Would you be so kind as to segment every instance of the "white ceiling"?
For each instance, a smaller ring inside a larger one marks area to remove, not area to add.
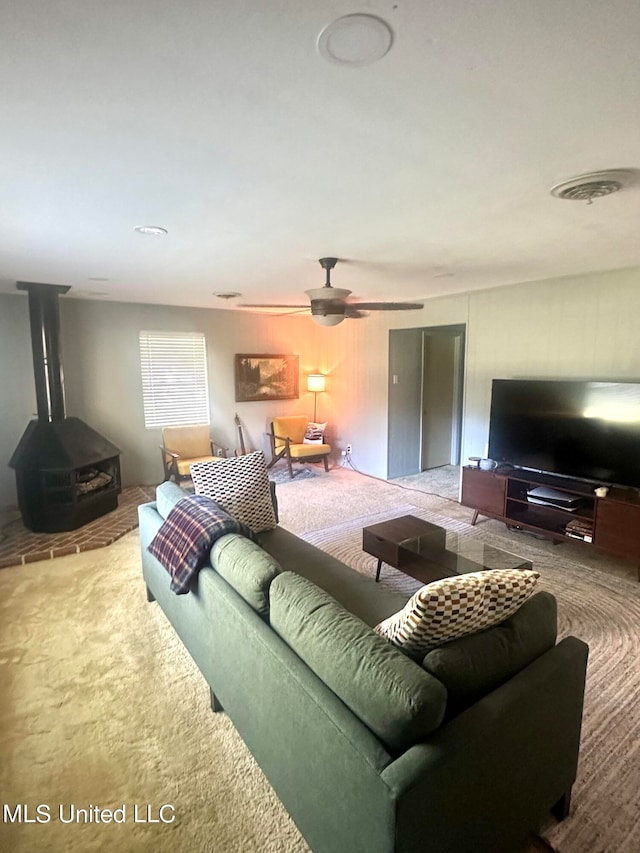
[[[229,308],[241,301],[300,303],[303,291],[325,281],[316,259],[329,254],[342,259],[331,280],[361,299],[425,298],[450,292],[640,264],[640,185],[588,204],[551,198],[551,186],[579,174],[609,168],[640,168],[640,3],[636,0],[490,0],[401,0],[397,2],[318,0],[4,0],[0,32],[0,291],[14,293],[16,279],[72,285],[71,295],[128,301]],[[391,51],[376,64],[357,68],[329,63],[316,50],[317,35],[334,19],[353,12],[369,12],[386,20],[395,34]],[[143,223],[166,227],[167,237],[143,237],[132,230]],[[223,302],[213,292],[241,291],[242,299]]]

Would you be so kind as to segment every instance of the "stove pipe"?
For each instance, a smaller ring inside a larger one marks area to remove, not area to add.
[[[60,351],[60,334],[59,295],[68,292],[70,286],[25,282],[17,282],[16,286],[18,290],[28,291],[30,325],[37,407],[37,414],[39,422],[57,422],[65,419],[64,381]]]

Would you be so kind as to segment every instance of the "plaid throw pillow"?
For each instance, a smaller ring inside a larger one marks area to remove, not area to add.
[[[242,523],[233,518],[221,507],[207,496],[186,496],[175,504],[148,547],[148,551],[162,564],[171,577],[171,590],[177,594],[188,594],[190,582],[205,562],[214,543],[222,536],[228,533],[238,533],[254,540],[253,532]]]
[[[431,649],[457,638],[484,630],[503,621],[511,615],[533,594],[539,575],[536,571],[512,569],[496,569],[455,576],[428,584],[416,592],[402,610],[377,625],[375,631],[412,655],[425,654]]]

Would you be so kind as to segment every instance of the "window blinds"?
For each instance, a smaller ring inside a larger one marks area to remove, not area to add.
[[[170,425],[210,423],[205,340],[204,335],[197,333],[163,332],[141,331],[139,338],[145,428],[156,428]]]

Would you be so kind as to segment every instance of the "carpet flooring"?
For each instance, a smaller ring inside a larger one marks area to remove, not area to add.
[[[415,474],[392,479],[388,481],[392,484],[421,491],[454,500],[458,500],[460,487],[460,466],[446,465]]]
[[[138,533],[134,530],[104,548],[9,568],[0,571],[0,786],[5,804],[27,804],[31,818],[37,805],[49,806],[50,823],[0,823],[1,853],[113,851],[163,853],[309,853],[307,846],[226,716],[210,712],[207,686],[157,605],[147,603],[140,574]],[[543,584],[559,597],[561,631],[583,637],[591,646],[580,774],[574,790],[573,814],[564,823],[547,825],[542,833],[559,853],[636,853],[640,846],[637,816],[640,805],[638,639],[640,635],[640,584],[625,576],[622,568],[575,548],[504,535],[492,522],[469,526],[470,512],[447,498],[365,477],[343,468],[305,480],[285,482],[277,487],[281,524],[370,574],[376,563],[360,551],[360,528],[374,519],[410,512],[456,529],[460,536],[481,537],[533,560],[542,573]],[[63,823],[72,808],[125,808],[125,823]],[[393,585],[414,584],[387,567],[381,582]],[[161,805],[166,817],[176,816],[171,823],[157,823]]]

